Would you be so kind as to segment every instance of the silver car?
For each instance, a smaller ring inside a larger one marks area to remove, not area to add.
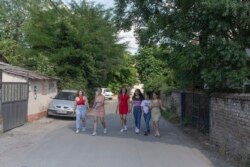
[[[74,107],[75,103],[75,99],[77,91],[78,90],[63,90],[59,92],[51,102],[48,107],[48,110],[47,115],[49,116],[53,116],[70,117],[75,117]]]

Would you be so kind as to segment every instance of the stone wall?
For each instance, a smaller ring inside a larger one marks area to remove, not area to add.
[[[180,118],[181,118],[181,92],[172,92],[171,96],[173,100],[176,107],[176,110]]]
[[[181,92],[179,91],[173,91],[172,93],[167,95],[161,94],[161,99],[163,103],[163,105],[167,107],[167,108],[171,108],[171,106],[173,103],[176,108],[177,113],[181,119]]]
[[[210,140],[216,145],[225,153],[227,153],[239,158],[243,158],[250,154],[250,95],[242,94],[229,94],[225,95],[219,94],[221,95],[212,95],[210,105]]]
[[[226,154],[229,154],[237,158],[244,159],[250,154],[250,94],[214,94],[210,96],[209,115],[210,125],[209,129],[209,133],[210,141],[218,147],[220,151]],[[162,100],[166,107],[170,107],[173,100],[176,107],[178,115],[179,115],[181,119],[181,92],[176,91],[171,93],[171,94],[167,96],[163,96]]]

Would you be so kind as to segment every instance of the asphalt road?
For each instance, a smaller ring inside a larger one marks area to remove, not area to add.
[[[162,119],[161,124],[162,138],[157,138],[152,135],[148,136],[138,135],[134,133],[134,124],[132,115],[129,115],[128,126],[128,132],[120,133],[119,119],[118,115],[114,114],[115,103],[111,101],[106,103],[106,110],[107,114],[106,118],[108,130],[108,134],[103,134],[103,128],[98,124],[97,136],[91,136],[93,119],[89,115],[87,121],[87,131],[75,135],[75,122],[72,120],[66,120],[56,119],[51,121],[29,124],[0,136],[0,166],[3,167],[154,167],[233,167],[228,163],[214,155],[213,153],[203,149],[199,144],[194,141],[188,136],[182,133],[179,129]],[[142,128],[146,127],[142,118]]]

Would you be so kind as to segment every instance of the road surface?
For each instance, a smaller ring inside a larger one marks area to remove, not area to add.
[[[50,119],[44,119],[15,129],[0,136],[0,166],[3,167],[154,167],[234,167],[216,156],[212,153],[203,149],[194,141],[177,128],[161,118],[161,124],[162,138],[157,138],[152,135],[148,136],[138,135],[134,133],[133,115],[129,115],[128,124],[128,132],[120,133],[119,119],[118,115],[114,114],[116,102],[108,101],[106,105],[108,133],[104,135],[101,125],[98,126],[97,136],[91,136],[93,119],[89,115],[87,121],[87,131],[75,135],[75,124],[74,120]],[[146,127],[142,118],[142,128]]]

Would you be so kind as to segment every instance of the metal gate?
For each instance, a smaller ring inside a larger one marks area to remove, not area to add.
[[[182,112],[182,121],[186,124],[192,125],[193,127],[197,129],[201,132],[205,134],[208,134],[209,132],[209,110],[210,98],[208,95],[200,93],[187,92],[183,92],[181,96]]]
[[[3,126],[3,130],[4,132],[19,126],[23,125],[27,121],[28,101],[28,84],[26,83],[19,83],[3,82],[2,85],[2,110]]]

